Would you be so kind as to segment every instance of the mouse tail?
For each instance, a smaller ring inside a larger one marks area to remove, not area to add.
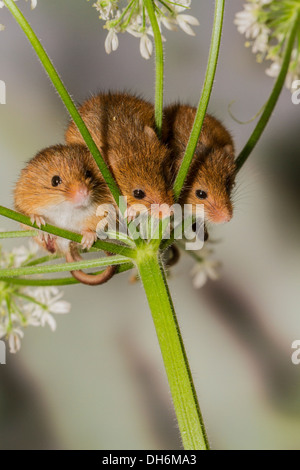
[[[91,286],[95,286],[103,284],[110,280],[114,275],[118,266],[108,266],[102,273],[94,275],[95,274],[87,274],[80,270],[75,271],[71,271],[72,276],[77,280],[83,284]],[[71,244],[70,245],[70,249],[66,256],[66,261],[72,263],[70,262],[80,261],[83,259],[79,253],[77,247]],[[111,256],[111,254],[106,251],[107,256]]]

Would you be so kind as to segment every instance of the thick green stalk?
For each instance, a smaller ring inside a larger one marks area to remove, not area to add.
[[[156,252],[150,244],[143,250],[139,250],[137,256],[137,265],[140,277],[143,283],[148,300],[156,330],[167,374],[176,413],[184,447],[187,450],[208,450],[209,446],[190,370],[179,327],[163,269]]]
[[[97,240],[93,246],[95,248],[113,253],[121,254],[127,257],[135,258],[135,250],[129,247],[123,245],[102,240]],[[41,227],[41,231],[55,235],[75,242],[81,244],[82,235],[56,227],[49,224],[45,224],[47,225]],[[29,218],[24,215],[7,208],[0,206],[0,215],[16,221],[22,224],[36,228],[36,226],[32,224]]]
[[[72,271],[92,268],[124,264],[129,262],[129,259],[119,255],[102,258],[95,259],[89,260],[84,260],[76,262],[56,264],[52,265],[20,267],[21,268],[10,268],[0,269],[0,278],[24,276],[28,275],[52,273]]]
[[[241,152],[236,161],[237,168],[237,172],[241,169],[256,145],[260,138],[270,119],[278,100],[285,83],[286,77],[288,72],[292,54],[295,43],[297,33],[299,32],[300,24],[300,14],[299,12],[295,19],[294,25],[289,37],[287,44],[281,69],[269,99],[265,107],[262,115],[250,138]]]
[[[119,204],[120,191],[101,154],[90,134],[74,103],[46,52],[30,25],[13,0],[4,0],[5,4],[12,14],[24,32],[38,56],[44,68],[57,91],[85,141],[95,160],[117,204]]]
[[[27,286],[36,286],[40,287],[55,286],[66,286],[79,284],[81,283],[72,277],[57,278],[49,279],[30,279],[2,277],[0,275],[0,283],[4,282],[7,284],[18,285],[26,287]],[[117,266],[117,269],[115,275],[122,273],[129,270],[133,268],[133,266],[130,262],[130,264],[125,264]],[[101,274],[104,270],[92,274],[96,275]]]
[[[215,11],[214,24],[211,44],[205,80],[199,104],[196,115],[194,124],[184,157],[174,184],[174,191],[176,200],[178,200],[186,179],[197,145],[206,113],[213,86],[218,60],[220,47],[223,23],[225,0],[216,0],[215,5]]]
[[[153,0],[144,0],[144,1],[151,24],[154,36],[155,47],[156,67],[156,77],[155,100],[155,118],[157,133],[160,138],[162,133],[163,111],[163,104],[164,82],[164,59],[163,44],[161,34],[157,20],[154,4]]]

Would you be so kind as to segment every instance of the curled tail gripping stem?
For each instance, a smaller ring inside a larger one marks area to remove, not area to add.
[[[114,275],[118,266],[109,266],[100,274],[94,275],[85,273],[81,270],[77,271],[71,271],[72,276],[77,280],[83,284],[91,286],[95,286],[103,284],[110,280]],[[70,263],[83,260],[81,256],[75,243],[71,243],[69,251],[66,255],[66,261]],[[111,253],[105,252],[107,256],[111,256]]]

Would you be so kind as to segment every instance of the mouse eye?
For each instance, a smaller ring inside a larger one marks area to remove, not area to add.
[[[52,178],[52,182],[51,182],[53,187],[55,187],[59,186],[62,182],[61,178],[59,178],[61,177],[57,175]]]
[[[205,191],[200,190],[196,190],[195,193],[197,198],[203,200],[207,199],[208,195]]]
[[[85,174],[85,178],[88,179],[93,177],[91,176],[93,176],[91,171],[89,170],[87,170]]]
[[[137,189],[133,191],[133,195],[136,199],[140,200],[144,199],[146,195],[144,191],[139,189]]]

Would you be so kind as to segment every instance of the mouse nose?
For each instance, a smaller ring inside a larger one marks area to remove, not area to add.
[[[86,185],[82,183],[75,183],[70,187],[70,191],[71,199],[75,205],[85,205],[88,201],[89,197],[89,193],[88,189]]]
[[[163,219],[171,216],[173,212],[170,206],[169,205],[164,203],[165,204],[152,204],[151,207],[151,216],[159,219]]]
[[[207,215],[210,220],[214,223],[220,224],[229,222],[232,218],[233,214],[232,207],[225,207],[220,208],[216,207],[209,211]]]
[[[158,195],[154,196],[151,202],[151,215],[156,218],[163,219],[167,217],[171,217],[173,213],[174,196],[172,191],[168,191],[163,198],[161,195]]]
[[[86,186],[83,185],[79,187],[77,191],[80,196],[84,197],[88,195],[88,190]]]

